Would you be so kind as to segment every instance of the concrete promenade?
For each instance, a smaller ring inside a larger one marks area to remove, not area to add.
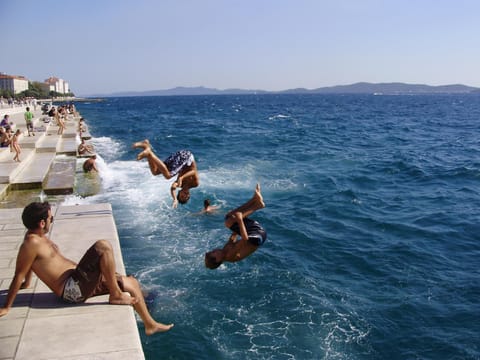
[[[0,360],[43,359],[145,359],[137,326],[137,319],[132,306],[108,305],[108,295],[93,298],[82,304],[72,305],[62,302],[34,275],[30,289],[20,290],[10,312],[0,319]],[[78,261],[85,252],[96,240],[103,239],[109,240],[114,248],[117,272],[125,275],[125,270],[117,231],[110,204],[77,205],[67,206],[52,203],[54,220],[49,236],[60,248],[63,254],[74,261]],[[24,205],[17,207],[0,209],[0,305],[4,304],[9,286],[15,271],[16,256],[26,231],[20,218]],[[23,137],[33,142],[32,153],[38,154],[40,146],[48,136],[48,127],[43,134],[39,133],[34,137]],[[18,177],[40,162],[34,159],[18,172]],[[41,190],[43,182],[33,179],[34,187]],[[55,155],[62,146],[58,146],[62,141],[61,137],[55,145]],[[45,160],[41,166],[50,167],[52,163]],[[12,182],[4,184],[12,193]],[[67,127],[71,127],[75,133],[74,119]],[[23,112],[21,118],[16,125],[22,127]],[[36,119],[41,126],[41,116]],[[47,174],[50,170],[44,169]]]

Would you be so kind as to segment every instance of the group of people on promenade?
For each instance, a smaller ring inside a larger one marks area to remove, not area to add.
[[[8,114],[5,114],[4,117],[0,123],[0,147],[10,147],[10,151],[15,153],[13,161],[17,162],[21,162],[20,155],[22,151],[19,143],[19,139],[22,134],[21,130],[18,128],[14,133],[11,128],[15,125],[11,122]],[[24,114],[28,136],[35,136],[34,130],[33,123],[34,114],[31,112],[29,107],[26,107],[26,110]]]
[[[13,132],[14,123],[10,121],[10,116],[6,113],[0,123],[0,147],[10,147],[10,151],[15,153],[13,160],[17,162],[21,162],[20,157],[22,150],[19,143],[19,138],[22,133],[20,129]],[[76,110],[74,104],[69,104],[56,107],[51,107],[47,113],[49,117],[52,117],[55,121],[58,128],[57,134],[62,135],[66,127],[66,119],[69,114],[76,114]],[[35,130],[33,121],[34,119],[34,113],[31,111],[29,106],[27,106],[24,113],[24,118],[28,136],[35,136]],[[85,144],[85,152],[91,151],[91,146]],[[96,166],[90,166],[91,169],[96,169]]]
[[[33,272],[58,296],[67,302],[80,303],[93,296],[109,294],[109,303],[120,305],[132,305],[144,323],[147,336],[172,329],[173,324],[163,324],[153,319],[147,307],[139,282],[132,276],[124,276],[115,272],[115,261],[112,246],[108,241],[98,240],[88,249],[78,264],[62,255],[57,245],[50,240],[47,236],[53,222],[51,207],[48,202],[33,202],[25,207],[22,214],[22,220],[27,230],[18,253],[14,277],[10,285],[4,306],[0,310],[0,317],[6,315],[12,306],[19,290],[29,287]],[[258,183],[252,197],[245,203],[226,214],[224,225],[232,232],[224,246],[205,253],[205,266],[210,269],[215,269],[225,262],[237,262],[252,254],[265,242],[267,235],[263,227],[256,221],[250,218],[252,214],[266,206]],[[170,155],[163,161],[158,158],[147,139],[133,144],[134,148],[143,150],[137,155],[137,160],[147,159],[152,175],[161,175],[168,180],[176,177],[169,190],[173,200],[173,208],[190,200],[190,190],[199,186],[200,180],[194,156],[189,150],[180,150]],[[205,200],[203,211],[207,213],[218,209]]]

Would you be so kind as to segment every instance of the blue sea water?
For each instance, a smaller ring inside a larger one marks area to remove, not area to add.
[[[480,359],[480,186],[480,95],[373,96],[369,95],[248,95],[236,96],[144,97],[108,98],[103,102],[77,103],[77,108],[86,119],[98,154],[103,190],[90,198],[68,197],[66,203],[111,202],[127,271],[136,275],[148,293],[147,300],[153,316],[163,323],[176,323],[171,332],[144,337],[142,323],[138,322],[146,359]],[[230,233],[223,226],[223,214],[251,197],[256,183],[260,182],[267,207],[253,215],[269,232],[265,245],[240,263],[226,263],[214,271],[204,268],[204,252],[223,245]],[[148,137],[160,159],[183,147],[194,152],[200,172],[201,183],[188,204],[172,210],[168,180],[150,175],[146,161],[137,161],[131,143]],[[222,207],[218,213],[198,216],[206,197]]]

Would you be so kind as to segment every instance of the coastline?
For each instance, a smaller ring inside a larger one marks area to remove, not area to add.
[[[135,315],[132,307],[108,305],[108,295],[99,296],[89,299],[83,304],[69,305],[57,298],[34,274],[31,287],[20,291],[9,314],[0,319],[0,358],[15,360],[38,358],[98,358],[113,359],[124,358],[141,360],[145,358]],[[52,174],[56,157],[77,159],[76,143],[79,114],[70,117],[67,129],[61,137],[54,135],[56,128],[50,129],[50,123],[34,137],[23,137],[22,146],[32,146],[21,154],[28,153],[31,158],[24,157],[24,169],[18,173],[1,193],[2,197],[0,211],[0,303],[4,303],[15,270],[16,256],[25,232],[21,219],[23,208],[28,202],[49,200],[55,220],[49,234],[50,238],[63,249],[68,257],[78,261],[89,246],[100,238],[108,240],[113,246],[115,257],[116,271],[121,274],[126,274],[119,238],[111,205],[107,203],[84,205],[63,205],[64,194],[45,195],[47,182],[55,176],[64,186],[66,179],[72,179],[76,173],[76,165]],[[33,169],[44,167],[41,172],[46,175],[43,181],[35,180],[25,185],[28,189],[18,189],[14,186],[17,178]],[[20,111],[11,114],[16,126],[23,129],[23,106]],[[0,155],[9,157],[0,162],[0,169],[6,170],[5,164],[10,164],[10,153]],[[36,156],[46,150],[49,161],[41,163]],[[35,125],[42,125],[42,116],[36,112]],[[64,139],[70,144],[69,153],[65,152]],[[44,143],[54,139],[54,145],[46,148]]]

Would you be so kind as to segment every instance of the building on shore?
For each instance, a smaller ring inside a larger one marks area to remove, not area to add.
[[[4,90],[12,92],[13,94],[17,94],[29,89],[29,80],[23,76],[9,75],[4,73],[0,73],[0,90]]]
[[[69,84],[68,82],[62,79],[55,77],[50,77],[43,82],[49,86],[49,91],[53,91],[61,94],[65,94],[70,93]]]
[[[13,96],[29,89],[29,81],[26,77],[22,76],[14,75],[9,75],[0,71],[0,90],[9,91]],[[34,82],[46,93],[54,92],[60,94],[67,94],[71,93],[70,87],[68,82],[63,79],[52,76],[47,79],[43,82]]]

